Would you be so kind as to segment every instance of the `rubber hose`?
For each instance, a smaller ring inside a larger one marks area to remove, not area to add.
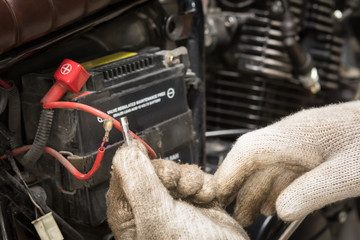
[[[9,129],[13,134],[10,138],[10,143],[11,149],[14,149],[23,145],[22,143],[21,122],[21,105],[19,93],[17,88],[14,82],[10,82],[11,86],[11,87],[8,91],[8,125]]]
[[[35,168],[36,163],[42,155],[44,151],[44,147],[48,144],[47,143],[51,130],[52,122],[53,120],[54,112],[53,110],[43,109],[41,113],[38,125],[38,127],[33,144],[29,151],[25,154],[21,161],[22,165],[28,168],[33,169]]]
[[[8,99],[7,101],[8,97],[8,94],[6,89],[2,88],[0,88],[0,114],[2,114],[5,110],[7,105]]]

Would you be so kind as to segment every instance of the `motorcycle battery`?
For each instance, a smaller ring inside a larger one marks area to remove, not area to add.
[[[193,158],[193,130],[192,115],[187,103],[185,78],[188,67],[187,55],[182,53],[172,58],[172,62],[168,63],[170,51],[149,51],[140,53],[118,53],[82,64],[91,75],[80,95],[67,94],[63,100],[81,103],[97,108],[118,120],[124,115],[128,118],[130,129],[148,143],[160,157],[191,163],[195,162]],[[83,181],[75,178],[56,162],[54,166],[49,166],[50,159],[42,158],[39,163],[39,168],[54,176],[57,182],[65,192],[76,192],[72,194],[58,195],[58,203],[55,198],[52,204],[59,205],[55,209],[64,209],[63,215],[76,219],[84,223],[97,224],[106,218],[104,190],[108,182],[112,158],[116,150],[123,141],[122,134],[114,127],[109,136],[110,140],[106,145],[106,150],[101,166],[89,180]],[[91,168],[98,149],[104,136],[103,122],[104,120],[88,113],[71,109],[56,109],[48,145],[57,150],[67,152],[69,161],[82,172],[88,172]],[[45,91],[40,94],[41,88],[48,89],[52,83],[51,76],[44,74],[31,74],[23,77],[24,90],[22,95],[26,138],[31,142],[35,134],[34,123],[38,117],[34,109],[40,109],[37,102]],[[45,83],[36,88],[28,81]],[[98,209],[90,213],[87,209]],[[84,207],[84,202],[88,202],[88,206]]]
[[[160,124],[157,128],[161,129],[161,123],[181,115],[189,110],[186,101],[186,92],[184,80],[184,66],[179,65],[169,69],[161,68],[161,56],[156,56],[159,64],[154,72],[146,71],[138,77],[134,78],[111,80],[111,85],[97,91],[90,91],[94,89],[89,88],[87,93],[83,94],[79,97],[72,98],[71,101],[77,102],[92,106],[106,113],[116,119],[119,119],[123,116],[127,116],[132,131],[141,134],[145,130]],[[67,114],[72,114],[78,123],[76,131],[77,137],[73,140],[78,142],[76,149],[73,149],[74,153],[84,155],[90,154],[98,148],[104,134],[104,130],[102,126],[103,120],[97,117],[92,116],[87,113],[78,111],[67,112]],[[94,82],[99,81],[98,76],[103,77],[109,70],[102,68],[89,70],[92,77],[90,85]],[[171,147],[163,148],[163,143],[159,143],[151,147],[162,157],[166,157],[171,151]],[[120,131],[114,130],[110,132],[110,140],[108,144],[111,145],[123,139]],[[134,61],[144,56],[136,56]],[[178,143],[172,142],[173,148]],[[188,140],[192,139],[190,133]],[[157,60],[152,58],[151,62]]]

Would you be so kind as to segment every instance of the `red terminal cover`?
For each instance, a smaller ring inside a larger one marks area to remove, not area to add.
[[[75,93],[79,92],[89,77],[88,73],[80,64],[68,59],[64,59],[63,61],[57,70],[54,75],[54,77],[57,81],[62,82],[66,85],[68,86],[69,90],[70,90]]]
[[[65,59],[56,71],[54,75],[56,82],[53,86],[44,97],[41,101],[43,103],[56,101],[60,100],[65,93],[69,90],[75,93],[79,92],[89,77],[89,74],[80,64],[68,59]]]

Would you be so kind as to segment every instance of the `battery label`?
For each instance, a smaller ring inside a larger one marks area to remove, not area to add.
[[[142,99],[125,104],[107,111],[107,115],[112,115],[113,118],[118,118],[130,113],[153,105],[161,102],[162,98],[166,96],[166,92],[162,90],[162,92],[157,93],[147,97],[142,98]]]
[[[97,98],[86,100],[89,97],[85,96],[83,102],[104,112],[118,120],[124,116],[128,117],[130,128],[133,132],[140,132],[150,127],[158,124],[185,112],[187,112],[188,108],[185,95],[185,85],[182,77],[175,77],[173,78],[161,80],[143,85],[139,85],[131,89],[124,91],[119,90],[115,87],[107,92],[101,92],[96,94],[108,94],[108,98]],[[83,112],[78,112],[79,116],[79,120],[82,124],[79,125],[81,141],[86,141],[87,144],[82,145],[80,151],[86,153],[93,151],[94,147],[98,145],[98,139],[102,139],[104,132],[102,127],[93,128],[88,126],[95,126],[102,123],[103,119],[93,116]],[[113,130],[110,134],[110,145],[122,139],[121,133]]]

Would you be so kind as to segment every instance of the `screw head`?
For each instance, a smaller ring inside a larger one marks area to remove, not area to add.
[[[339,10],[335,10],[333,14],[334,15],[336,19],[341,20],[343,17],[343,13]]]
[[[175,59],[174,55],[169,55],[168,58],[168,63],[169,65],[173,65],[174,63],[174,57]]]
[[[284,9],[281,1],[274,1],[272,5],[271,6],[271,11],[275,14],[280,14],[284,12]]]
[[[236,21],[235,17],[231,16],[227,16],[225,19],[224,26],[225,24],[225,27],[229,28],[233,26],[236,22]]]

